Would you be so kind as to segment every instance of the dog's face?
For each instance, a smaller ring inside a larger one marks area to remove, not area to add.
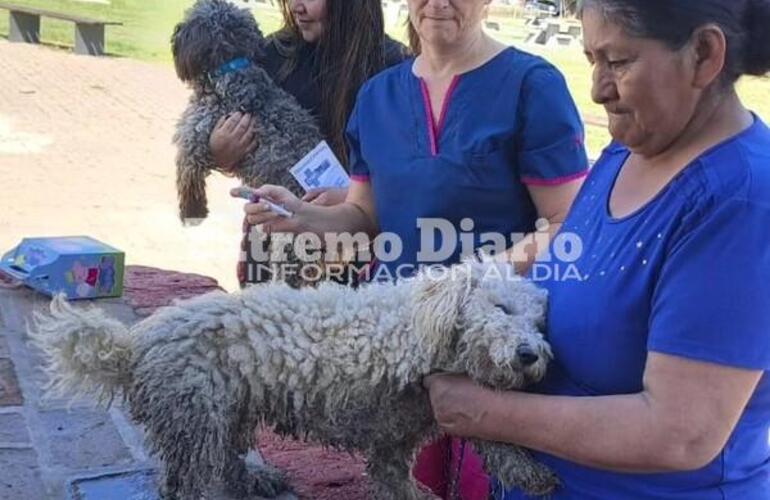
[[[546,309],[546,292],[531,283],[516,276],[510,265],[493,263],[466,263],[451,268],[441,277],[422,275],[419,279],[417,303],[415,310],[415,325],[418,335],[434,350],[436,370],[466,373],[480,384],[501,389],[520,388],[542,379],[553,354],[542,333]]]
[[[227,62],[240,57],[245,57],[254,60],[261,54],[264,38],[252,14],[246,9],[239,8],[226,0],[199,0],[186,13],[184,20],[176,26],[172,38],[172,48],[177,74],[182,81],[189,82],[197,81]]]

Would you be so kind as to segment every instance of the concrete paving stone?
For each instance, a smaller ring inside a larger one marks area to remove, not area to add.
[[[17,413],[10,413],[6,414],[0,414],[0,443],[13,444],[29,444],[29,431],[26,422],[22,414]]]
[[[31,310],[43,309],[42,296],[32,290],[25,287],[15,289],[0,289],[0,310],[2,310],[2,330],[6,335],[10,332],[24,331],[26,328],[26,322],[30,315]]]
[[[41,350],[30,344],[25,344],[23,349],[27,368],[26,372],[18,368],[17,373],[18,377],[23,380],[28,384],[31,382],[34,384],[36,391],[25,394],[27,401],[33,405],[36,409],[41,410],[84,408],[93,408],[97,405],[92,398],[84,397],[74,399],[69,395],[63,395],[59,397],[46,396],[44,391],[48,381],[48,376],[42,368],[45,364],[43,355]]]
[[[84,409],[89,410],[99,409],[93,400],[85,398],[79,398],[75,399],[71,398],[60,398],[44,397],[34,403],[34,408],[39,411],[44,411],[57,410],[68,411]]]
[[[160,500],[157,490],[157,471],[144,470],[113,474],[106,474],[94,477],[72,480],[68,493],[67,500]],[[207,494],[207,498],[218,500],[238,500],[228,493],[221,484],[214,484]],[[297,500],[296,496],[288,491],[271,500]],[[252,500],[268,500],[258,497]]]
[[[243,205],[229,196],[229,189],[239,182],[216,173],[207,179],[210,216],[199,228],[184,228],[178,219],[174,161],[176,149],[171,141],[178,118],[187,106],[190,90],[177,78],[172,65],[148,63],[121,57],[88,58],[38,45],[10,43],[0,38],[0,128],[1,179],[14,185],[0,196],[0,254],[12,248],[25,237],[86,234],[125,251],[127,262],[194,272],[215,277],[230,290],[238,289],[235,274]],[[166,3],[146,1],[147,5]]]
[[[35,451],[30,448],[0,448],[0,500],[40,500],[46,497],[45,489],[42,484],[40,470]]]
[[[72,411],[57,410],[40,413],[40,417],[49,440],[52,459],[55,464],[74,470],[81,470],[98,467],[122,465],[130,465],[134,460],[107,413],[96,411],[76,409]]]
[[[13,362],[9,359],[0,358],[0,407],[7,406],[19,406],[23,404],[23,399],[16,375]]]
[[[69,487],[69,500],[159,500],[155,480],[155,474],[151,471],[134,471],[123,473],[102,475],[95,477],[74,480]]]

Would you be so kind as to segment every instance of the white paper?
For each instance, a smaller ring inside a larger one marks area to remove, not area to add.
[[[345,170],[340,163],[326,141],[323,141],[289,170],[294,177],[306,191],[321,189],[336,188],[347,188],[349,185],[349,178]]]

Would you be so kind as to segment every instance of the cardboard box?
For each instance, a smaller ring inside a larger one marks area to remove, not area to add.
[[[0,261],[0,270],[30,287],[49,296],[64,292],[69,299],[89,299],[105,297],[118,297],[122,295],[125,257],[123,252],[87,236],[70,237],[26,238],[15,248],[5,254]]]

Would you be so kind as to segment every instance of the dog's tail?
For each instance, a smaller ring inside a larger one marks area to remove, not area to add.
[[[50,306],[50,313],[36,312],[28,331],[32,343],[42,350],[44,357],[44,370],[49,377],[45,388],[46,396],[62,396],[75,397],[83,395],[94,395],[101,403],[109,405],[117,393],[126,388],[130,383],[131,344],[128,329],[118,321],[108,317],[99,308],[77,309],[68,304],[64,295],[60,294],[54,298]]]

